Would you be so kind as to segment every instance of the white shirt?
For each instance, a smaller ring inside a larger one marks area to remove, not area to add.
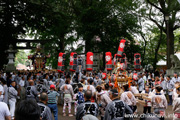
[[[86,91],[89,89],[91,92],[92,90],[92,94],[94,97],[94,94],[96,91],[95,87],[92,85],[85,85],[83,89]]]
[[[143,80],[146,81],[147,81],[146,76],[143,76]]]
[[[20,86],[23,87],[24,87],[25,83],[25,81],[21,79],[19,83]]]
[[[175,98],[173,102],[173,106],[172,109],[174,113],[180,113],[180,97],[176,97],[178,98]],[[176,120],[180,120],[178,119],[173,119]]]
[[[178,76],[177,78],[173,77],[172,80],[172,82],[177,83],[175,82],[180,82],[180,78]]]
[[[0,99],[1,100],[4,98],[4,94],[3,96],[4,92],[4,89],[2,85],[0,85],[0,90],[1,94]]]
[[[13,74],[12,77],[12,81],[14,81],[15,77],[17,76]]]
[[[105,94],[109,97],[109,91],[104,90]]]
[[[173,91],[172,97],[174,101],[176,98],[178,98],[178,94],[177,93],[176,88],[174,88]]]
[[[127,104],[128,105],[133,106],[131,105],[136,105],[136,100],[134,96],[131,91],[124,91],[121,95],[121,100]],[[131,94],[131,98],[128,97],[128,94]]]
[[[150,92],[146,94],[149,94],[148,97],[149,98],[153,99],[152,98],[153,93]],[[147,101],[146,99],[147,106],[151,106],[151,101]],[[140,93],[146,93],[146,91],[144,90]]]
[[[138,94],[140,92],[138,91],[136,86],[131,86],[131,92],[134,94]]]
[[[6,116],[10,116],[10,114],[7,104],[3,102],[0,102],[1,109],[0,110],[0,120],[5,120],[5,118]]]

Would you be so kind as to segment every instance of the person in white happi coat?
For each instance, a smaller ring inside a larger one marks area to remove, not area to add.
[[[129,91],[131,91],[135,96],[135,94],[139,94],[139,92],[135,83],[135,81],[132,81],[131,84],[130,88],[129,86]],[[137,112],[137,108],[136,111],[134,112]],[[136,98],[138,98],[137,96]],[[136,106],[135,105],[135,107],[136,107]]]
[[[124,91],[121,95],[121,100],[125,102],[132,110],[134,112],[135,112],[137,108],[136,105],[136,101],[135,97],[132,93],[132,92],[128,90],[129,85],[127,84],[125,85],[123,85],[123,91]]]
[[[167,91],[167,83],[165,79],[164,78],[161,82],[160,86],[163,88],[163,91],[165,95],[167,94],[166,89]]]
[[[152,92],[155,96],[156,93],[156,89],[153,89]],[[163,95],[165,95],[163,89],[159,92]],[[159,86],[159,85],[158,84],[158,86]]]
[[[162,94],[159,92],[163,89],[162,88],[161,86],[156,86],[155,91],[156,89],[156,94],[152,96],[152,101],[151,99],[153,110],[154,108],[154,113],[158,115],[160,118],[158,119],[163,120],[164,120],[165,110],[165,108],[166,110],[168,106],[167,102],[166,97]]]
[[[180,120],[180,86],[177,88],[176,89],[178,96],[178,97],[174,99],[173,104],[172,111],[173,109],[174,115],[173,120]]]
[[[61,86],[65,84],[65,82],[64,78],[65,80],[64,76],[60,76],[62,77],[58,79],[56,79],[56,83],[57,89],[58,90],[60,95],[58,99],[60,99],[59,104],[61,104],[62,106],[63,102],[63,91],[60,90]]]
[[[64,94],[64,101],[63,112],[63,116],[66,116],[65,112],[67,104],[68,106],[69,112],[69,116],[73,116],[71,113],[71,107],[72,97],[74,96],[74,92],[72,86],[70,84],[70,76],[66,77],[66,79],[65,84],[61,86],[60,90],[62,90]]]
[[[97,74],[94,79],[94,85],[95,87],[99,85],[101,85],[102,81]]]
[[[112,101],[113,102],[111,102],[106,106],[104,120],[124,120],[128,119],[129,120],[133,120],[133,118],[131,116],[133,113],[132,109],[123,101],[121,100],[119,100],[119,94],[117,90],[116,89],[112,89],[111,91],[110,89],[109,95]]]
[[[170,76],[167,76],[167,85],[166,83],[167,87],[167,91],[169,98],[169,105],[172,105],[172,95],[174,87],[174,83],[171,79]]]
[[[175,85],[176,82],[180,82],[180,77],[178,77],[178,75],[175,71],[174,76],[172,79],[172,81]]]
[[[11,120],[11,118],[10,114],[9,109],[6,103],[2,102],[0,102],[0,107],[1,105],[0,110],[0,120]]]
[[[143,112],[144,114],[149,113],[151,113],[151,101],[149,100],[145,100],[145,104]],[[140,93],[143,94],[147,97],[150,98],[152,98],[153,93],[150,91],[149,86],[145,86],[145,90],[144,90]]]
[[[172,98],[173,100],[178,97],[177,89],[180,85],[180,82],[176,82],[174,85],[175,88],[173,89]]]
[[[48,83],[48,78],[49,78],[48,74],[44,74],[43,78],[44,76],[43,82],[44,80],[43,84],[48,88],[49,88]]]
[[[142,74],[142,80],[143,78],[145,85],[147,82],[147,78],[145,73]]]
[[[15,90],[16,82],[14,81],[12,81],[10,87],[8,89],[8,94],[9,102],[11,117],[13,120],[16,106],[16,101],[18,93],[16,89]]]
[[[135,82],[133,82],[135,81],[131,82],[131,86],[129,87],[129,91],[130,91],[134,94],[139,94],[139,92],[136,86],[135,87]]]
[[[97,103],[99,107],[101,118],[101,120],[103,120],[104,119],[105,109],[107,105],[108,104],[112,101],[106,93],[107,92],[103,91],[101,86],[97,86],[96,88],[97,92],[96,97]]]
[[[7,82],[2,78],[0,78],[1,80],[2,85],[3,85],[4,92],[4,96],[3,103],[4,101],[7,105],[8,103],[8,91]]]
[[[139,93],[141,93],[144,89],[144,81],[142,77],[142,76],[141,72],[138,76],[138,79],[139,77],[137,84],[138,82]]]
[[[2,84],[1,86],[1,80],[0,81],[0,102],[3,102],[4,98],[4,89]],[[0,78],[2,79],[4,78]]]
[[[83,117],[87,115],[90,115],[97,116],[98,114],[99,113],[97,104],[95,102],[91,102],[92,94],[93,93],[89,90],[85,91],[84,97],[85,101],[86,102],[82,103],[77,107],[76,120],[82,120],[82,116]]]
[[[96,90],[94,86],[93,87],[94,82],[93,79],[89,78],[91,79],[88,79],[88,85],[86,85],[82,88],[86,91],[89,90],[92,92],[92,97],[94,97]]]
[[[19,81],[20,95],[21,100],[24,100],[25,98],[25,91],[26,93],[25,84],[25,78],[24,75],[20,81]]]
[[[104,87],[104,91],[108,97],[109,95],[109,84],[107,83],[103,85]]]

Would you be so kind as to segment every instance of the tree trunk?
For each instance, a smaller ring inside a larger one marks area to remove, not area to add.
[[[158,63],[158,53],[162,40],[163,31],[164,30],[160,29],[160,37],[158,42],[157,47],[155,50],[155,56],[153,66],[154,71],[155,71],[157,66],[156,65],[157,61]],[[164,22],[162,25],[163,27]]]
[[[169,29],[167,29],[167,69],[170,69],[172,65],[171,62],[170,55],[174,55],[174,35],[172,27],[169,27]]]
[[[85,53],[86,53],[90,51],[91,51],[91,41],[87,39],[85,39]]]
[[[105,51],[103,49],[103,71],[105,68],[105,63],[106,65],[105,56]]]
[[[61,51],[64,52],[65,51],[64,38],[61,38],[61,42],[62,40],[61,45]]]
[[[156,65],[157,61],[158,63],[158,53],[162,39],[162,30],[161,32],[160,39],[159,39],[157,47],[155,50],[155,56],[153,66],[154,71],[155,71],[157,66]]]
[[[62,35],[58,38],[60,38],[59,46],[60,48],[59,52],[64,52],[65,50],[64,37],[64,35]]]
[[[143,50],[142,63],[143,67],[144,65],[144,60],[146,52],[146,50],[147,42],[143,34],[141,32],[141,36],[143,39],[145,44]]]
[[[146,40],[144,40],[145,42],[143,53],[142,64],[144,67],[144,60],[146,52],[146,48],[147,44]]]

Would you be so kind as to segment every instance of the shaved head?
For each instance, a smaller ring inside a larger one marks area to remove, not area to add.
[[[40,100],[43,101],[47,101],[48,100],[48,96],[47,93],[43,92],[40,94]]]
[[[29,83],[32,87],[34,85],[34,81],[33,80],[29,80]]]
[[[92,96],[92,91],[88,90],[85,92],[85,98],[88,100],[90,100]]]

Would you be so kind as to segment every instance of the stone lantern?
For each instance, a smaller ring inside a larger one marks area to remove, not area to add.
[[[6,72],[11,72],[16,71],[16,68],[14,64],[14,57],[15,59],[14,55],[17,51],[18,50],[13,50],[13,46],[11,45],[9,45],[9,49],[6,51],[8,54],[8,58],[7,56],[8,60],[8,63],[6,67]]]

